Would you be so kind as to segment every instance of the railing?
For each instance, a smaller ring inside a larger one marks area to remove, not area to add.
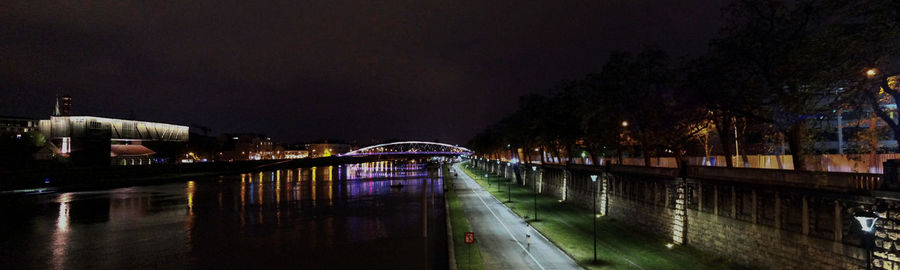
[[[740,168],[712,167],[707,166],[688,166],[686,172],[688,178],[736,182],[760,185],[771,185],[844,192],[867,192],[881,188],[883,181],[883,174],[835,172],[782,170],[774,169]],[[614,173],[622,173],[674,178],[678,176],[679,168],[673,168],[636,166],[630,165],[611,165],[610,171]],[[564,169],[592,172],[602,172],[604,168],[600,166],[577,164],[562,165],[550,164],[543,164],[543,168]]]
[[[678,176],[678,168],[650,167],[627,165],[612,165],[609,171],[616,173],[622,173],[639,174],[656,176],[667,177],[674,177]]]
[[[687,169],[687,173],[690,178],[733,181],[755,184],[777,185],[803,188],[850,192],[857,191],[870,191],[879,188],[882,183],[882,174],[831,172],[807,171],[780,170],[772,169],[732,168],[690,166]]]

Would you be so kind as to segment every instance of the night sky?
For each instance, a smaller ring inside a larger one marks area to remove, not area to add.
[[[560,1],[287,1],[275,4],[262,1],[60,1],[17,0],[0,3],[0,115],[48,118],[57,92],[73,95],[73,112],[77,115],[125,117],[182,124],[196,123],[211,127],[214,132],[260,132],[286,143],[327,138],[357,140],[361,144],[393,138],[431,140],[462,144],[477,132],[516,109],[518,96],[532,92],[544,92],[557,83],[598,71],[612,50],[639,50],[644,44],[657,43],[677,56],[702,54],[722,23],[720,9],[727,1],[640,0]]]

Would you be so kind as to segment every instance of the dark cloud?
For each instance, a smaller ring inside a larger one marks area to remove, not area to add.
[[[44,117],[50,112],[55,92],[69,93],[75,97],[74,110],[77,114],[119,116],[134,114],[141,119],[208,125],[218,132],[243,131],[264,132],[279,140],[288,142],[330,137],[369,141],[389,138],[432,139],[459,143],[514,109],[518,95],[545,90],[561,80],[577,78],[600,67],[610,51],[637,48],[654,41],[678,55],[701,53],[721,22],[718,11],[724,0],[706,2],[665,0],[615,1],[322,1],[318,2],[204,1],[13,1],[0,7],[0,114]]]

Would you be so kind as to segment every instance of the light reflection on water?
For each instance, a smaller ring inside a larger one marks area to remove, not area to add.
[[[0,269],[91,268],[245,268],[292,266],[309,268],[386,267],[405,269],[420,269],[425,265],[417,259],[431,257],[432,263],[442,260],[439,255],[446,252],[445,239],[434,238],[426,245],[421,236],[423,230],[432,231],[429,235],[445,235],[441,178],[438,171],[429,173],[421,164],[395,164],[381,162],[375,163],[293,169],[244,174],[153,186],[144,186],[89,192],[73,192],[20,198],[19,205],[35,210],[8,220],[21,223],[22,231],[5,232],[0,250],[15,248],[18,252],[0,255]],[[395,261],[397,253],[411,254],[408,262],[399,264]],[[423,223],[423,199],[428,199],[427,223]],[[49,228],[42,225],[51,220],[55,226]],[[404,185],[403,189],[391,188],[395,183]],[[304,260],[293,259],[298,253]]]

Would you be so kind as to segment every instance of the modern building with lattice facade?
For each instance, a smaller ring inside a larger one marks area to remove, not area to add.
[[[147,147],[141,146],[148,142],[157,143],[183,143],[188,141],[189,135],[189,127],[171,124],[110,118],[90,116],[53,116],[47,120],[40,120],[39,126],[42,134],[59,148],[61,155],[70,155],[75,163],[88,164],[106,164],[113,163],[117,165],[146,164],[155,163],[151,156],[155,153]],[[145,154],[138,151],[148,149]],[[115,153],[118,149],[121,153]],[[111,160],[111,156],[117,158]]]

